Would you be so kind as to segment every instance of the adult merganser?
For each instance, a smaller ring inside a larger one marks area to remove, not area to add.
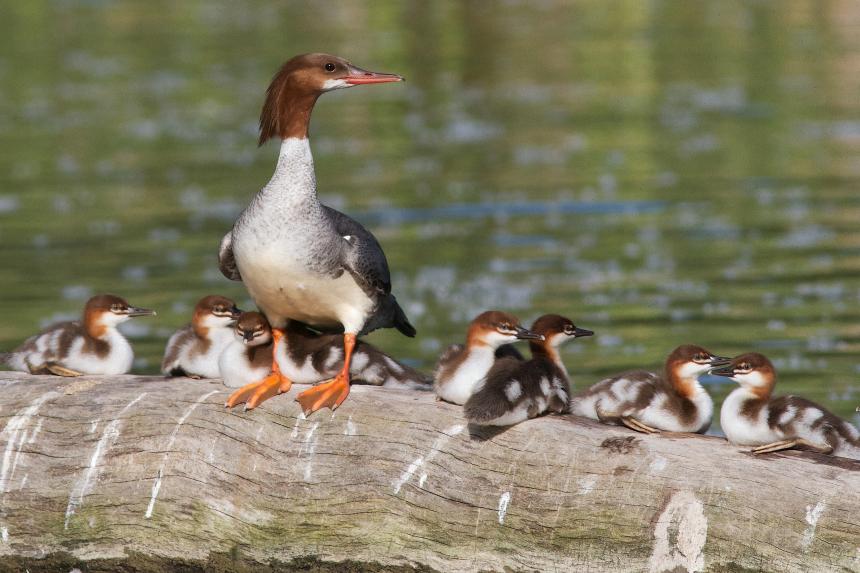
[[[577,327],[571,320],[556,314],[548,314],[537,319],[530,329],[535,334],[542,335],[542,339],[533,339],[529,343],[533,359],[525,361],[512,356],[500,357],[485,378],[485,382],[480,382],[464,407],[464,414],[469,421],[476,424],[504,426],[516,424],[548,412],[561,414],[569,411],[570,383],[566,368],[558,353],[558,347],[563,343],[578,337],[593,336],[593,331]]]
[[[219,378],[218,359],[222,351],[233,339],[233,325],[241,312],[231,299],[217,295],[210,295],[203,298],[196,304],[191,323],[181,328],[170,337],[166,346],[161,369],[164,376],[185,376],[193,378]]]
[[[264,378],[272,372],[272,348],[273,342],[272,331],[268,322],[263,315],[257,312],[242,312],[236,321],[233,330],[233,339],[224,349],[220,355],[217,362],[221,378],[226,386],[236,388],[244,386],[254,381]]]
[[[704,433],[710,427],[713,411],[713,401],[698,381],[699,376],[716,366],[726,364],[729,359],[714,355],[700,346],[682,344],[667,357],[663,376],[647,371],[631,371],[601,381],[574,397],[571,403],[571,413],[609,424],[622,424],[636,431],[648,433],[663,431]]]
[[[541,335],[533,333],[521,326],[519,319],[513,315],[502,311],[486,311],[473,319],[469,326],[465,345],[456,344],[449,347],[438,360],[434,374],[434,388],[438,398],[456,404],[464,404],[472,394],[477,384],[482,381],[495,363],[497,349],[514,341],[522,339],[541,339]]]
[[[415,331],[392,294],[387,260],[376,238],[357,222],[318,202],[312,154],[307,137],[311,112],[318,97],[327,91],[360,85],[403,81],[402,76],[365,71],[338,57],[325,54],[306,54],[292,58],[281,67],[269,86],[260,119],[260,145],[275,136],[282,140],[277,168],[270,181],[255,197],[222,241],[219,255],[221,271],[229,278],[243,281],[253,299],[273,327],[275,352],[288,320],[297,320],[320,330],[342,329],[345,349],[344,366],[334,379],[301,393],[297,399],[307,414],[323,407],[337,408],[347,397],[349,390],[349,368],[357,336],[379,328],[394,327],[407,336],[415,336]],[[252,409],[266,398],[289,389],[291,381],[280,372],[273,356],[273,373],[250,388],[240,389],[227,400],[227,407],[243,402]]]
[[[79,376],[85,374],[98,374],[113,375],[127,373],[131,368],[134,356],[133,350],[129,342],[115,327],[133,317],[156,315],[155,311],[131,306],[122,298],[114,295],[104,294],[92,297],[85,305],[82,321],[63,322],[52,325],[40,333],[29,338],[12,352],[0,355],[0,363],[4,363],[14,370],[39,374],[53,374],[63,376]]]
[[[723,402],[720,418],[722,429],[730,442],[737,445],[754,446],[751,453],[762,454],[797,447],[848,458],[860,459],[860,433],[853,425],[833,414],[818,404],[798,396],[772,396],[776,380],[776,372],[771,362],[760,353],[747,353],[734,358],[728,366],[713,371],[713,374],[729,377],[740,385]]]

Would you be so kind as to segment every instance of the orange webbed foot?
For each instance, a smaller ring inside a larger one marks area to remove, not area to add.
[[[332,380],[317,385],[299,394],[296,399],[300,404],[305,415],[307,416],[324,407],[328,407],[335,410],[344,402],[349,393],[350,384],[348,376],[342,372]]]
[[[278,342],[283,338],[283,332],[279,329],[272,329],[274,342],[273,347],[273,353],[272,372],[261,381],[248,384],[232,393],[225,404],[226,407],[230,408],[245,402],[245,410],[253,409],[266,400],[272,397],[290,390],[292,382],[280,372],[275,356]]]

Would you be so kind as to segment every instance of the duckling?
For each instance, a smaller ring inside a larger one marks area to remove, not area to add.
[[[792,395],[776,397],[772,396],[776,381],[776,370],[767,357],[758,353],[747,353],[734,358],[728,366],[712,371],[717,375],[729,377],[740,385],[731,392],[722,405],[720,419],[722,428],[732,445],[753,446],[752,453],[762,454],[798,447],[832,455],[856,459],[860,459],[860,433],[854,426],[815,403],[804,398]]]
[[[39,374],[52,374],[62,376],[99,375],[113,375],[127,373],[131,368],[134,356],[133,350],[127,339],[117,329],[117,325],[134,317],[156,315],[155,311],[132,306],[122,297],[103,293],[89,299],[84,308],[82,320],[58,323],[29,338],[12,352],[0,355],[0,361],[14,370]]]
[[[285,329],[285,335],[276,357],[278,365],[282,373],[296,383],[317,383],[333,377],[342,369],[344,356],[343,336],[336,334],[322,334],[311,330],[300,323],[290,322]],[[358,338],[355,344],[349,371],[351,379],[371,385],[429,390],[432,383],[425,375],[397,361],[374,346]]]
[[[497,359],[496,353],[498,348],[517,340],[524,340],[540,339],[541,335],[533,333],[521,326],[519,319],[511,314],[495,310],[482,313],[473,319],[469,327],[465,345],[452,345],[443,353],[438,362],[434,373],[435,389],[438,399],[461,405],[465,403],[473,392],[476,385],[485,378]]]
[[[273,339],[271,327],[265,317],[260,312],[243,312],[237,317],[233,330],[233,340],[228,343],[219,356],[217,363],[220,375],[225,385],[232,388],[238,388],[265,377],[271,373],[272,361],[272,349]]]
[[[196,304],[191,323],[183,327],[171,336],[166,346],[161,371],[166,376],[185,376],[193,378],[219,378],[220,374],[218,363],[220,354],[233,339],[233,325],[241,313],[232,299],[217,295],[210,295],[203,298]]]
[[[473,393],[464,405],[464,414],[470,422],[481,425],[506,426],[516,424],[548,412],[561,414],[569,411],[570,381],[564,364],[560,358],[557,348],[562,344],[577,337],[593,336],[593,331],[577,327],[571,320],[556,314],[549,314],[538,318],[529,330],[542,337],[529,341],[533,359],[526,361],[511,355],[498,358],[483,382],[479,382]]]
[[[574,397],[571,403],[571,413],[609,424],[621,424],[636,431],[647,433],[662,431],[704,433],[710,427],[713,411],[713,401],[698,381],[698,377],[713,367],[726,364],[728,359],[713,354],[701,347],[693,345],[681,345],[666,358],[664,375],[643,371],[631,371],[601,381]]]

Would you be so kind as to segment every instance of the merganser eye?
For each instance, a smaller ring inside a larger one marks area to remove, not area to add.
[[[329,72],[330,72],[334,71],[336,66],[332,63],[330,62],[325,64],[325,70]]]
[[[122,310],[122,306],[119,304],[113,304],[111,307],[111,311],[115,312],[119,312]]]

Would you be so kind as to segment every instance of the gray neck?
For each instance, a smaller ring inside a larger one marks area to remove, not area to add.
[[[270,180],[260,193],[263,198],[277,198],[278,202],[300,203],[309,202],[318,203],[313,159],[308,139],[304,138],[287,138],[282,141],[276,168]]]

